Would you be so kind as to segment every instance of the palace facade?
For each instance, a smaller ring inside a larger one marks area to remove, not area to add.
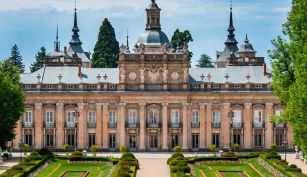
[[[12,147],[17,150],[21,141],[35,149],[46,147],[59,150],[66,144],[73,148],[86,149],[96,144],[101,151],[115,151],[122,145],[126,145],[133,151],[171,151],[172,147],[179,145],[185,150],[194,151],[209,150],[211,143],[220,148],[230,148],[235,144],[239,144],[245,150],[268,148],[274,143],[281,147],[284,140],[288,141],[289,147],[293,147],[292,128],[288,123],[273,123],[269,120],[271,115],[278,115],[282,112],[283,108],[278,97],[273,94],[271,86],[271,75],[268,71],[263,57],[257,57],[256,52],[247,37],[240,47],[235,39],[232,10],[231,8],[227,40],[223,51],[217,53],[217,60],[214,68],[191,68],[187,45],[179,46],[175,49],[171,46],[168,38],[161,29],[160,18],[160,9],[154,0],[146,7],[147,20],[145,32],[141,34],[134,48],[130,50],[129,44],[120,47],[119,68],[91,68],[90,55],[82,49],[82,43],[78,36],[77,13],[75,9],[74,23],[72,39],[69,44],[69,48],[64,47],[64,51],[60,51],[60,43],[57,38],[54,44],[54,51],[48,54],[44,62],[44,67],[33,73],[21,75],[21,82],[25,95],[25,111],[16,128],[16,138],[12,142]]]

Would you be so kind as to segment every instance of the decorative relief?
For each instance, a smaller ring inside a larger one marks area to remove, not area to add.
[[[132,81],[136,80],[137,76],[138,75],[134,72],[130,72],[128,76],[131,81]]]
[[[162,68],[163,74],[163,81],[166,82],[167,82],[168,78],[168,71],[166,67],[164,67]]]
[[[179,78],[179,73],[177,72],[173,72],[171,75],[171,79],[175,81],[177,81]]]
[[[142,83],[144,82],[145,78],[145,72],[146,68],[144,67],[143,67],[139,69],[140,73],[140,79]]]
[[[120,81],[121,83],[125,82],[126,74],[126,72],[124,68],[122,67],[121,66],[120,73]]]
[[[188,68],[184,68],[182,69],[183,73],[184,81],[187,81],[189,77],[189,69]]]
[[[158,81],[160,76],[160,70],[163,68],[158,68],[154,65],[153,65],[149,68],[147,68],[148,72],[148,76],[150,81],[154,83]]]

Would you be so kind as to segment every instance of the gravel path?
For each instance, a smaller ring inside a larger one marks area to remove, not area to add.
[[[167,162],[167,159],[153,159],[145,158],[147,159],[141,158],[139,160],[138,158],[140,165],[140,170],[138,170],[137,175],[137,177],[170,177],[169,167],[168,166],[166,162]]]

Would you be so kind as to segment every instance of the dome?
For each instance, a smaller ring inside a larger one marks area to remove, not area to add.
[[[250,44],[248,39],[246,34],[246,38],[244,42],[241,46],[239,50],[239,52],[254,52],[255,51],[252,44]]]
[[[163,31],[159,30],[147,30],[141,34],[139,38],[137,43],[140,44],[140,43],[147,44],[160,44],[158,45],[165,44],[169,44],[169,40],[167,36]]]

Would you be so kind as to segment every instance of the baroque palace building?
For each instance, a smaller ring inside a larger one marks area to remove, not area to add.
[[[154,0],[149,5],[146,9],[147,16],[146,30],[140,36],[134,48],[130,50],[127,39],[127,45],[120,48],[119,64],[118,68],[91,68],[90,55],[82,49],[78,33],[77,14],[75,9],[73,32],[72,38],[69,43],[70,47],[60,51],[60,43],[57,38],[54,44],[54,51],[48,54],[44,62],[44,67],[33,73],[21,75],[21,84],[25,94],[25,111],[16,128],[16,138],[11,143],[13,149],[19,149],[19,141],[28,144],[35,149],[46,147],[59,151],[66,144],[77,149],[85,149],[95,144],[103,151],[115,151],[122,145],[126,145],[133,151],[170,151],[172,147],[179,145],[185,150],[194,151],[207,151],[212,143],[218,147],[227,149],[238,143],[245,150],[268,148],[274,143],[281,147],[284,140],[288,141],[289,147],[293,149],[292,127],[288,124],[273,123],[269,120],[271,115],[279,115],[283,109],[279,99],[273,94],[270,81],[270,74],[267,70],[263,57],[257,57],[256,52],[247,37],[240,48],[235,38],[232,11],[230,13],[229,33],[223,51],[217,53],[217,60],[214,68],[191,68],[188,53],[188,45],[173,49],[168,38],[161,29],[160,18],[160,9]]]

